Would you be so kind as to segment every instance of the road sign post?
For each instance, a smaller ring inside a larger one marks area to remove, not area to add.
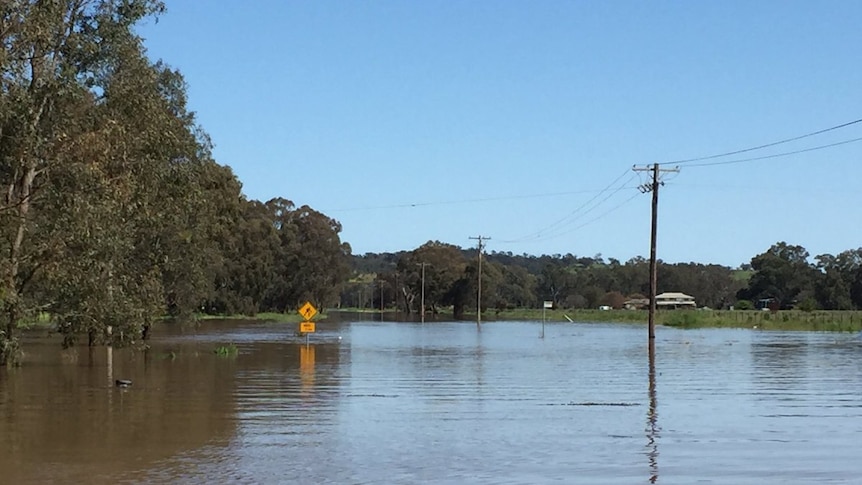
[[[546,309],[551,308],[553,308],[553,301],[544,301],[543,304],[543,312],[542,327],[542,331],[541,338],[544,338],[545,334]]]
[[[308,346],[309,340],[309,334],[316,332],[315,323],[311,319],[318,314],[318,310],[309,302],[307,300],[298,310],[298,312],[305,320],[299,323],[299,333],[306,335],[306,343]]]

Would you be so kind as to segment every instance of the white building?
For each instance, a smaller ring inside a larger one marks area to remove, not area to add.
[[[659,308],[669,309],[680,308],[696,308],[696,303],[694,297],[678,292],[666,292],[656,296],[656,306]]]

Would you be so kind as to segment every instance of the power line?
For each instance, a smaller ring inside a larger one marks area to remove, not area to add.
[[[641,195],[640,193],[634,193],[632,196],[624,200],[619,204],[610,208],[610,209],[587,221],[565,232],[549,237],[557,237],[569,234],[597,221],[602,219],[611,213],[617,210],[630,202]]]
[[[595,217],[567,230],[528,241],[533,242],[542,241],[559,237],[570,234],[591,224],[603,219],[610,214],[621,208],[640,196],[641,192],[635,192],[634,194],[620,203],[603,212]],[[504,241],[497,241],[501,243],[508,244],[521,242],[525,242],[527,241],[515,240],[508,240]]]
[[[750,192],[754,190],[765,192],[800,193],[820,194],[829,193],[833,194],[838,193],[844,194],[845,193],[858,194],[858,187],[843,186],[837,185],[830,187],[821,186],[817,187],[781,185],[770,184],[764,185],[744,185],[719,183],[713,184],[683,183],[666,181],[664,186],[671,186],[685,189],[708,190],[712,190],[725,192],[729,191],[739,191]]]
[[[327,212],[350,212],[357,211],[423,207],[430,206],[464,204],[501,201],[523,199],[553,197],[572,195],[590,194],[595,193],[599,195],[609,189],[607,187],[603,189],[595,189],[575,191],[557,192],[534,194],[527,194],[480,198],[452,200],[444,201],[434,201],[373,206],[333,209],[328,210]]]
[[[698,161],[709,160],[744,153],[774,146],[795,141],[825,133],[843,128],[860,123],[862,123],[862,118],[820,130],[789,138],[769,143],[743,149],[700,157],[659,163],[659,165],[681,164]]]
[[[578,218],[590,212],[599,206],[621,190],[627,187],[624,186],[634,177],[629,178],[619,187],[606,197],[582,214],[578,215],[579,212],[591,204],[603,194],[608,191],[629,172],[627,168],[625,171],[594,196],[573,210],[568,214],[541,229],[520,237],[509,240],[505,240],[500,242],[509,243],[522,242],[528,240],[536,240],[543,239],[542,236],[563,224],[574,222]]]
[[[688,167],[697,167],[712,166],[734,164],[769,159],[776,158],[814,151],[862,141],[862,137],[851,139],[829,144],[823,145],[787,152],[757,157],[726,161],[701,163],[688,165]]]
[[[536,241],[554,238],[569,234],[583,227],[602,218],[609,213],[612,212],[626,203],[639,195],[639,193],[635,193],[634,195],[620,204],[594,218],[587,221],[579,225],[569,229],[547,235],[544,237],[538,237],[532,240]],[[606,202],[615,195],[625,188],[623,187],[619,187],[603,199],[571,221],[571,223],[596,209]]]

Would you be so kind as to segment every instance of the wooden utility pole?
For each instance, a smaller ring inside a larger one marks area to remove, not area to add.
[[[679,168],[669,169],[661,169],[657,162],[651,166],[642,167],[633,167],[634,171],[639,172],[652,171],[652,182],[648,184],[644,184],[639,187],[642,193],[652,192],[651,244],[650,245],[650,272],[649,293],[648,334],[651,340],[655,338],[655,323],[656,303],[657,281],[657,259],[656,255],[657,235],[658,199],[659,186],[664,183],[659,180],[660,173],[675,172],[679,172]]]
[[[421,311],[421,323],[425,323],[425,267],[430,263],[423,262],[416,265],[421,267],[421,305],[420,303]]]
[[[478,241],[478,280],[477,303],[477,329],[481,329],[481,307],[482,285],[482,259],[483,241],[492,239],[489,237],[484,237],[480,235],[477,237],[470,237],[470,239],[474,239]]]

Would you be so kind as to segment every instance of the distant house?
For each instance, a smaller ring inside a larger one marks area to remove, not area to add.
[[[624,301],[624,308],[631,310],[636,310],[645,309],[649,307],[649,298],[634,298]]]
[[[763,298],[755,302],[755,308],[761,310],[767,311],[768,310],[772,311],[776,311],[780,308],[780,304],[777,298],[768,297],[770,298]]]
[[[694,297],[678,292],[666,292],[656,296],[656,307],[664,309],[689,308],[696,308],[696,303]]]

